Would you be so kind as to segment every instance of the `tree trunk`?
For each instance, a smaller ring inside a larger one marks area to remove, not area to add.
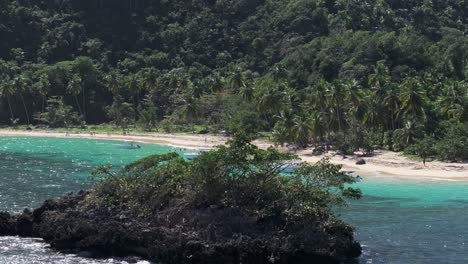
[[[11,97],[7,96],[7,101],[9,108],[11,120],[12,121],[14,120],[14,116],[13,111],[11,105],[10,98]]]
[[[25,102],[23,95],[20,92],[20,95],[22,102],[25,112],[28,126],[30,125],[29,113],[26,105]]]
[[[138,94],[134,94],[133,97],[134,113],[134,120],[136,123],[137,119],[137,115],[138,117],[137,111],[138,113],[138,104],[139,106],[138,98]]]
[[[80,114],[80,116],[83,116],[83,113],[79,102],[77,94],[75,94],[74,97]]]
[[[82,108],[84,121],[86,122],[86,100],[85,89],[83,86],[82,91]]]
[[[41,112],[44,113],[45,108],[45,104],[46,96],[44,95],[43,94],[42,99]]]

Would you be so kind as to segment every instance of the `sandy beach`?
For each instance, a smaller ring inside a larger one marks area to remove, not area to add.
[[[374,156],[362,158],[366,161],[366,165],[355,165],[356,160],[361,157],[353,156],[349,156],[345,157],[331,153],[323,155],[312,155],[312,149],[306,149],[295,152],[301,159],[307,162],[314,163],[327,156],[333,164],[340,164],[347,170],[355,171],[357,175],[364,177],[387,177],[403,179],[439,181],[468,181],[468,163],[449,163],[437,161],[427,162],[425,168],[421,162],[410,160],[394,152],[384,151],[376,151]],[[130,135],[98,133],[92,135],[89,133],[65,133],[45,131],[0,130],[0,136],[25,136],[48,137],[91,138],[95,139],[114,140],[121,140],[145,143],[160,144],[190,149],[211,148],[224,144],[229,138],[224,136],[208,135],[168,134],[156,133],[140,135]],[[254,143],[261,148],[266,148],[273,145],[271,143],[257,139]]]

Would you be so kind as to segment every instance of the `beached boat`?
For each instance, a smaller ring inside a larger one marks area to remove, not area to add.
[[[279,170],[280,173],[291,174],[296,170],[300,168],[301,168],[301,166],[296,164],[284,164],[286,165],[282,165]]]
[[[192,160],[200,155],[200,152],[194,152],[192,153],[184,153],[184,157],[189,160]]]
[[[185,153],[183,154],[185,158],[189,160],[194,160],[192,159],[196,158],[202,154],[200,153],[206,152],[212,150],[210,149],[199,149],[195,152],[193,152]]]
[[[124,149],[140,149],[141,147],[141,146],[137,144],[132,142],[133,143],[125,144],[113,144],[114,147]]]

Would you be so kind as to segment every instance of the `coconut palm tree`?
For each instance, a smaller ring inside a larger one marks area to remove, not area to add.
[[[192,124],[192,131],[194,131],[194,123],[198,117],[199,113],[199,109],[198,104],[195,97],[191,96],[186,96],[184,100],[183,99],[184,104],[181,110],[181,114],[186,120]]]
[[[273,131],[273,140],[277,143],[281,145],[285,143],[292,142],[294,142],[294,138],[292,134],[291,128],[293,127],[293,121],[292,123],[293,118],[292,109],[283,109],[279,114],[275,116],[276,123],[275,124]]]
[[[27,86],[28,86],[25,78],[21,76],[17,76],[19,77],[15,77],[12,81],[12,85],[15,93],[19,94],[20,97],[22,102],[23,107],[25,111],[25,114],[28,126],[30,125],[30,121],[29,112],[26,104],[24,98],[23,93],[27,92]]]
[[[321,131],[318,133],[314,134],[319,136],[320,141],[323,142],[327,138],[328,140],[328,134],[330,131],[330,112],[328,108],[327,99],[328,101],[327,94],[329,83],[323,80],[319,80],[314,86],[310,86],[306,88],[308,96],[307,95],[308,104],[311,108],[312,115],[311,119],[313,122],[314,131],[315,130]]]
[[[437,101],[438,107],[440,111],[450,119],[456,120],[460,121],[464,114],[465,110],[464,106],[468,99],[468,91],[466,83],[462,82],[454,81],[446,81],[443,86],[442,94]]]
[[[309,142],[310,137],[313,130],[313,125],[311,124],[311,120],[304,115],[295,115],[293,119],[293,125],[291,128],[292,134],[296,143],[297,144],[302,147],[305,148]]]
[[[104,77],[105,84],[108,91],[109,91],[115,95],[119,93],[122,87],[122,84],[121,77],[118,73],[113,71]]]
[[[345,108],[345,92],[341,83],[335,81],[328,87],[327,94],[328,109],[332,113],[331,118],[331,125],[336,127],[338,132],[342,132],[345,128],[346,124],[345,113],[344,106]]]
[[[41,112],[43,112],[45,111],[45,107],[47,96],[48,93],[51,86],[48,75],[46,74],[42,74],[39,79],[39,80],[34,86],[36,90],[42,98],[41,108]]]
[[[247,101],[247,102],[251,102],[254,98],[254,90],[253,86],[249,85],[245,85],[240,89],[239,93],[243,99]]]
[[[1,96],[6,98],[10,114],[10,119],[12,123],[14,120],[14,115],[11,103],[10,98],[14,93],[14,89],[12,85],[12,81],[6,76],[5,76],[1,78],[2,82],[0,82],[0,90]]]
[[[232,74],[231,72],[231,75],[229,79],[229,83],[230,87],[233,91],[239,91],[240,88],[245,86],[245,80],[244,75],[241,70],[240,68],[236,68]]]
[[[426,116],[426,110],[425,110],[427,102],[426,94],[419,80],[411,78],[413,79],[406,80],[402,86],[402,91],[401,98],[402,96],[401,112],[403,116],[406,120],[417,119],[421,119],[425,120]]]
[[[346,93],[345,97],[345,101],[347,105],[349,114],[351,116],[354,136],[356,139],[358,132],[358,120],[363,120],[365,114],[367,109],[367,105],[359,85],[354,79],[353,81],[349,81],[344,84],[345,93]]]
[[[78,75],[74,75],[68,83],[67,88],[67,92],[75,98],[75,101],[78,109],[81,116],[84,117],[84,114],[80,105],[80,103],[78,97],[82,90],[82,80],[80,76]]]
[[[153,68],[149,68],[151,69],[145,74],[144,74],[142,86],[148,91],[151,91],[156,88],[158,77],[157,71]]]
[[[224,89],[226,85],[226,80],[222,77],[216,72],[214,72],[214,73],[208,76],[205,81],[207,88],[207,90],[213,93],[221,93]]]
[[[312,115],[309,119],[310,124],[312,128],[312,136],[317,139],[318,137],[319,142],[322,143],[325,141],[325,136],[327,132],[327,117],[325,113],[326,112],[312,111]]]
[[[373,73],[369,75],[368,80],[368,86],[374,89],[381,89],[385,88],[387,84],[391,81],[389,68],[382,62],[378,62],[374,69]]]
[[[379,128],[382,122],[382,116],[380,112],[381,111],[380,102],[375,96],[375,93],[372,93],[365,97],[366,101],[367,110],[365,113],[363,120],[363,124],[367,126],[369,128],[374,131]]]
[[[143,87],[140,82],[137,75],[135,74],[131,74],[127,77],[126,81],[126,85],[131,93],[133,98],[134,111],[135,117],[134,115],[135,122],[137,115],[139,102],[140,98],[140,94],[143,89]]]
[[[386,110],[386,112],[390,114],[391,122],[391,129],[395,131],[396,125],[396,121],[398,114],[398,113],[401,108],[401,101],[399,87],[396,85],[389,85],[384,98],[383,99],[383,105]]]
[[[262,92],[259,96],[259,100],[257,106],[259,110],[262,114],[272,114],[274,115],[280,112],[289,101],[290,103],[290,95],[286,83],[276,83],[270,82],[273,80],[267,80],[265,83],[261,84],[264,87],[261,87]]]

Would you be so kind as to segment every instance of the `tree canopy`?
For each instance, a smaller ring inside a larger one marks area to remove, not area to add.
[[[195,124],[215,130],[244,128],[254,134],[260,131],[273,131],[277,141],[305,146],[309,144],[332,144],[347,152],[376,145],[393,149],[405,148],[428,135],[440,140],[447,129],[441,122],[449,120],[455,126],[468,123],[468,100],[466,79],[468,75],[467,1],[457,0],[402,1],[398,0],[247,0],[137,1],[19,0],[0,0],[0,84],[1,100],[0,123],[9,125],[37,123],[42,121],[31,117],[46,112],[49,98],[60,98],[89,125],[110,122],[121,124],[122,113],[116,114],[119,105],[125,106],[125,126],[136,124],[148,129],[163,127],[173,130],[192,130]],[[258,127],[252,127],[256,118]]]

